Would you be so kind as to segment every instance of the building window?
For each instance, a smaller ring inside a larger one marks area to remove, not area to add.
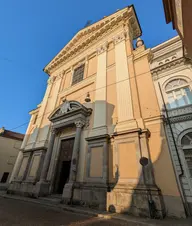
[[[84,71],[85,65],[84,64],[75,69],[73,74],[72,85],[76,84],[83,80],[84,75]]]
[[[165,89],[167,96],[167,105],[168,109],[170,109],[184,106],[190,104],[192,104],[192,94],[191,89],[187,82],[183,79],[175,79],[171,81],[166,85]]]
[[[6,183],[9,175],[9,172],[4,172],[2,178],[1,179],[1,183]]]
[[[192,176],[192,132],[188,132],[190,133],[185,134],[182,139],[181,142],[183,149],[184,154],[188,169],[190,176],[191,178]]]

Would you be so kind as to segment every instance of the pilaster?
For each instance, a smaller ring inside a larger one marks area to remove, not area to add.
[[[11,177],[9,181],[9,183],[10,183],[15,180],[19,172],[20,167],[23,159],[23,152],[20,150],[19,152],[14,166]]]
[[[104,44],[100,46],[97,50],[98,60],[97,68],[96,85],[95,98],[94,117],[93,128],[89,136],[96,136],[104,134],[107,134],[107,110],[106,95],[107,75],[107,50],[108,44],[106,41]]]
[[[47,174],[49,169],[49,165],[51,160],[52,153],[55,139],[56,131],[55,129],[52,129],[51,133],[51,137],[49,143],[49,144],[45,157],[41,173],[40,177],[40,181],[36,184],[36,196],[43,196],[48,194],[49,192],[49,184],[46,179],[47,179]]]
[[[115,49],[116,74],[116,87],[117,91],[118,115],[118,124],[116,127],[117,132],[130,129],[136,128],[137,126],[133,116],[132,95],[131,93],[130,80],[131,79],[129,74],[128,67],[126,49],[126,45],[125,41],[127,34],[125,31],[123,31],[114,37]]]

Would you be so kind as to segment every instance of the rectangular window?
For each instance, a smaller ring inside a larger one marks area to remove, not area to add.
[[[83,80],[84,75],[84,71],[85,65],[84,64],[74,70],[72,82],[72,85],[76,84]]]
[[[1,179],[1,183],[6,183],[9,175],[9,172],[4,172],[2,178]]]

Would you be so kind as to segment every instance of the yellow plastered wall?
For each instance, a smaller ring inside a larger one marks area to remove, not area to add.
[[[65,79],[64,85],[63,89],[65,89],[69,87],[70,87],[72,79],[72,74],[73,73],[70,72],[66,73],[66,74],[63,79]]]
[[[152,77],[150,71],[148,60],[147,56],[144,56],[135,61],[135,73],[137,80],[138,89],[140,102],[141,109],[143,118],[148,118],[158,116],[160,113],[157,99],[154,86],[153,84]]]
[[[166,195],[179,196],[179,193],[175,177],[175,175],[171,159],[168,148],[167,143],[165,136],[163,125],[159,124],[152,124],[154,125],[149,125],[148,128],[149,129],[151,133],[151,137],[149,139],[149,148],[155,176],[155,181],[157,185],[162,191],[163,195]]]
[[[88,60],[88,68],[87,77],[91,76],[95,74],[96,74],[97,70],[97,56],[96,55],[94,56]]]
[[[137,179],[138,177],[138,171],[137,162],[138,164],[136,153],[136,148],[135,143],[120,143],[119,145],[118,143],[119,161],[119,170],[120,178],[123,179],[129,178],[130,179]]]
[[[132,59],[128,61],[128,69],[130,77],[130,85],[131,89],[132,99],[133,112],[134,118],[141,118],[140,109],[138,94],[138,89],[135,75],[134,66],[133,60]]]
[[[115,62],[115,55],[114,44],[112,43],[110,43],[108,47],[107,58],[107,67],[108,67],[114,64]]]
[[[85,103],[85,99],[87,95],[88,92],[90,95],[91,102],[95,101],[94,100],[94,94],[95,84],[93,83],[80,89],[70,94],[69,94],[66,96],[67,100],[74,100],[80,102],[81,104]]]

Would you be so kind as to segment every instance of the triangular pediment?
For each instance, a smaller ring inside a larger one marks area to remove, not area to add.
[[[130,22],[133,32],[133,38],[137,38],[141,35],[141,31],[139,23],[133,6],[129,6],[129,7],[124,8],[108,16],[89,26],[84,28],[78,32],[77,33],[65,46],[50,62],[44,69],[45,72],[49,73],[51,72],[63,63],[72,56],[79,53],[82,49],[86,46],[86,47],[90,45],[99,37],[101,37],[104,32],[108,32],[109,31],[115,26],[122,21],[124,22],[130,20]]]

